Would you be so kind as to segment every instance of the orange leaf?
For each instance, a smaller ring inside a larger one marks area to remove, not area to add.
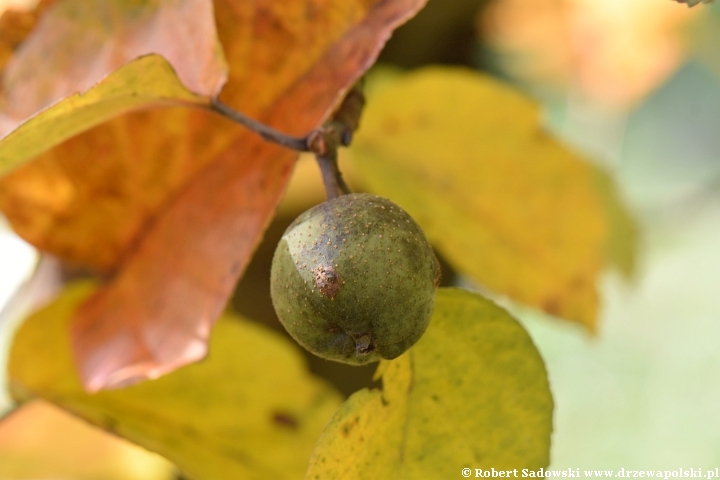
[[[143,2],[139,4],[120,0],[88,1],[65,0],[56,2],[46,10],[33,30],[24,40],[21,47],[8,61],[3,73],[3,88],[7,101],[0,116],[0,136],[3,136],[33,114],[77,92],[85,91],[105,76],[135,58],[152,53],[161,54],[173,65],[182,83],[193,92],[210,96],[217,94],[225,82],[227,69],[216,34],[211,0],[194,0]]]
[[[136,249],[126,258],[116,277],[80,308],[73,328],[74,348],[86,389],[93,391],[109,386],[119,386],[146,378],[155,378],[204,356],[210,328],[223,309],[226,301],[259,240],[289,178],[295,158],[294,153],[245,134],[241,139],[195,178],[178,197],[161,212],[153,225],[144,231]]]
[[[155,377],[204,356],[209,329],[218,316],[258,242],[284,190],[297,154],[262,140],[223,119],[201,111],[170,109],[134,113],[108,122],[62,145],[0,180],[0,206],[24,237],[64,258],[116,273],[110,282],[78,311],[73,333],[76,356],[86,388],[91,391]],[[239,2],[215,1],[218,32],[230,65],[230,78],[221,98],[228,104],[289,134],[306,134],[326,119],[347,90],[372,63],[392,30],[422,7],[426,0],[334,0],[281,3],[264,0]]]
[[[34,245],[67,260],[101,270],[109,270],[117,266],[120,257],[161,202],[202,166],[202,162],[188,162],[186,157],[194,152],[163,133],[162,129],[195,141],[188,123],[189,113],[178,109],[168,116],[156,111],[141,112],[100,126],[85,134],[66,142],[0,180],[0,207],[16,231]],[[136,4],[120,0],[92,1],[43,1],[44,8],[39,22],[6,65],[2,79],[6,103],[0,115],[0,135],[50,105],[84,91],[107,75],[136,58],[155,51],[171,61],[176,73],[186,86],[207,97],[217,95],[227,76],[227,67],[218,41],[211,0],[166,0]],[[159,152],[172,153],[171,144],[186,155],[174,155],[174,161],[158,162]],[[10,49],[23,35],[19,32],[6,42]],[[155,129],[157,137],[149,126],[163,121],[163,127]],[[30,24],[37,13],[26,15]],[[72,130],[69,125],[62,125],[63,130]]]
[[[576,92],[605,107],[625,109],[637,103],[647,94],[663,82],[683,63],[686,56],[684,34],[693,18],[701,13],[701,9],[688,10],[668,1],[642,0],[631,2],[596,2],[580,0],[504,0],[493,3],[481,12],[478,22],[478,30],[484,35],[483,44],[489,48],[498,66],[522,82],[530,82],[545,90],[549,88]]]

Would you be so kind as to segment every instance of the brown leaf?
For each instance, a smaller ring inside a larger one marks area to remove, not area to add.
[[[172,109],[134,113],[103,125],[66,143],[0,181],[0,205],[24,237],[62,257],[116,273],[112,281],[79,310],[74,328],[74,347],[85,386],[90,390],[126,384],[144,378],[153,378],[204,356],[209,329],[219,314],[259,240],[285,188],[297,154],[265,142],[225,120],[202,111]],[[283,3],[264,1],[231,2],[215,1],[218,32],[231,68],[229,81],[221,97],[228,104],[283,131],[297,135],[308,133],[327,117],[354,81],[370,66],[392,29],[415,13],[425,0],[335,0]]]

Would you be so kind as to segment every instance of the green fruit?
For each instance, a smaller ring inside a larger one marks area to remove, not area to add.
[[[271,294],[276,313],[287,330],[297,342],[320,357],[351,364],[361,364],[398,357],[419,339],[428,325],[434,306],[435,292],[439,278],[439,265],[431,247],[420,228],[408,214],[389,200],[369,194],[348,194],[333,199],[304,212],[286,230],[274,254],[271,276]]]

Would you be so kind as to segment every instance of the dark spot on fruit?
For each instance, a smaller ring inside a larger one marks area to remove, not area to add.
[[[344,283],[339,273],[333,266],[328,266],[320,265],[313,270],[315,278],[315,284],[323,296],[334,299],[343,287]]]

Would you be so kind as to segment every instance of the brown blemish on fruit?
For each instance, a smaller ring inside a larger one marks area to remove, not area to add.
[[[315,278],[315,284],[321,294],[333,300],[342,288],[344,283],[338,271],[332,266],[318,265],[313,271]]]

